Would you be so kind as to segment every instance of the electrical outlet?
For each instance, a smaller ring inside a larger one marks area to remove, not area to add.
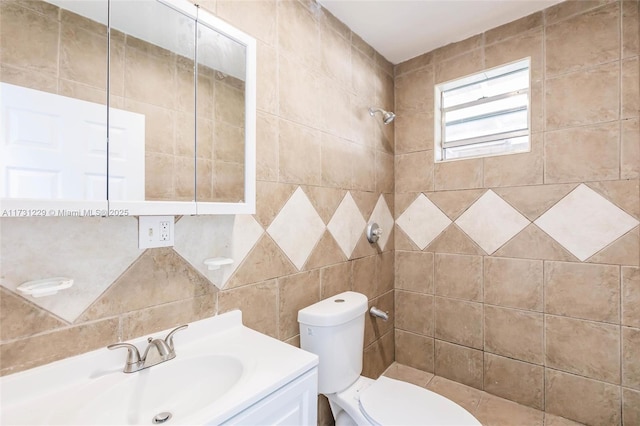
[[[139,249],[162,247],[174,246],[174,216],[139,216]]]
[[[159,240],[164,242],[165,241],[170,241],[171,237],[170,226],[171,221],[160,221],[160,235]]]

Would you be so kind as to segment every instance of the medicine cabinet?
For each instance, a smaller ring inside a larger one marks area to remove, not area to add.
[[[3,217],[46,216],[224,214],[254,213],[255,209],[255,128],[256,46],[253,38],[185,0],[38,0],[1,3],[0,20],[1,54],[0,95],[0,213]]]

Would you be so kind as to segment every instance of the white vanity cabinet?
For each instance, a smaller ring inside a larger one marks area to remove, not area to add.
[[[226,425],[245,425],[249,426],[260,425],[317,425],[317,388],[318,384],[317,367],[313,369],[302,375],[227,421],[221,424]]]
[[[153,419],[171,414],[165,425],[317,425],[318,356],[245,327],[242,323],[242,313],[236,310],[191,323],[175,337],[176,358],[130,374],[122,372],[126,358],[124,353],[104,348],[20,372],[0,377],[0,424],[29,426],[42,424],[59,425],[151,425]],[[170,330],[159,332],[126,342],[142,349],[148,344],[148,339],[166,335]]]

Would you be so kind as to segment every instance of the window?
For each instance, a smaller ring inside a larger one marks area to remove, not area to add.
[[[436,161],[450,160],[525,152],[530,151],[530,92],[530,58],[435,86],[435,150]]]

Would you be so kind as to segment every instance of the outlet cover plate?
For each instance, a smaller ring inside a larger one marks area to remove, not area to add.
[[[174,246],[174,222],[175,224],[174,216],[139,216],[139,243],[138,247],[141,249],[161,247],[169,247]]]

